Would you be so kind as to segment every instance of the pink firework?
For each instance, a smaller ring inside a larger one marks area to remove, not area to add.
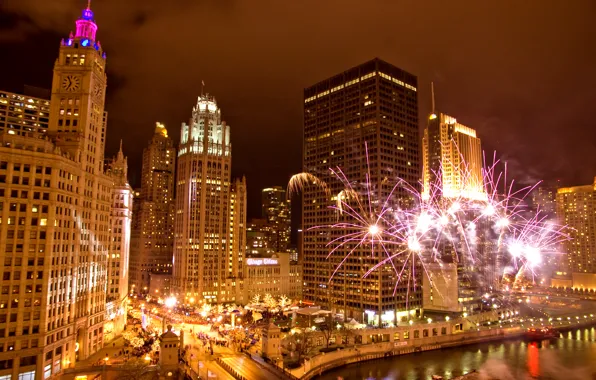
[[[341,231],[341,235],[327,242],[330,249],[327,259],[341,254],[329,280],[330,281],[353,254],[364,248],[369,249],[371,257],[379,257],[378,262],[365,273],[364,278],[382,268],[392,268],[396,278],[394,296],[399,284],[407,279],[409,292],[411,282],[416,286],[416,277],[422,275],[429,276],[427,265],[431,263],[454,262],[465,267],[480,266],[483,270],[483,282],[486,287],[498,287],[501,277],[508,272],[517,275],[522,272],[529,273],[534,277],[542,262],[545,255],[558,253],[559,244],[569,238],[565,232],[566,228],[548,220],[545,214],[528,209],[526,199],[536,185],[519,187],[514,181],[507,178],[506,167],[500,172],[500,162],[493,156],[492,164],[483,163],[481,190],[444,193],[440,181],[430,182],[422,192],[401,178],[397,178],[384,199],[378,199],[378,187],[385,184],[372,184],[369,169],[362,183],[350,181],[339,167],[330,169],[332,175],[343,183],[344,189],[333,198],[331,208],[337,211],[338,221],[334,224],[314,227]],[[460,164],[462,189],[472,176],[465,164]],[[301,175],[305,182],[316,183],[312,178]],[[441,168],[434,176],[441,179]]]

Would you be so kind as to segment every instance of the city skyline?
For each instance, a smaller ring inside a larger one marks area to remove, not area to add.
[[[246,175],[249,189],[249,216],[258,217],[260,189],[285,183],[289,176],[300,170],[300,147],[293,143],[300,135],[300,96],[303,88],[336,72],[377,56],[406,69],[420,78],[420,116],[428,114],[430,104],[430,80],[435,82],[442,111],[455,115],[466,125],[473,125],[483,138],[486,151],[506,152],[511,171],[517,171],[521,180],[562,178],[562,185],[576,185],[589,182],[593,174],[574,165],[590,155],[582,139],[595,139],[590,117],[583,111],[594,97],[591,91],[596,78],[590,69],[596,57],[582,47],[593,45],[593,34],[577,32],[588,22],[585,3],[579,2],[564,8],[520,5],[503,36],[491,32],[494,25],[481,22],[483,14],[509,14],[507,6],[474,5],[464,10],[455,5],[436,4],[427,8],[417,5],[400,5],[399,14],[426,14],[429,20],[451,16],[458,20],[458,28],[443,31],[439,37],[419,27],[415,29],[421,36],[394,32],[414,25],[410,19],[402,26],[373,26],[378,35],[391,35],[358,49],[348,49],[340,33],[332,35],[345,47],[337,57],[329,58],[328,53],[314,61],[307,59],[318,48],[302,46],[310,38],[300,35],[293,17],[285,29],[301,43],[294,54],[272,34],[259,28],[258,36],[246,23],[230,23],[233,32],[209,41],[205,49],[215,52],[222,42],[234,46],[246,43],[246,38],[263,40],[265,45],[281,47],[283,54],[268,64],[250,58],[247,69],[255,75],[229,75],[231,65],[247,50],[229,53],[221,63],[200,62],[191,69],[182,59],[188,45],[165,43],[176,40],[167,30],[178,30],[168,25],[201,11],[226,20],[237,13],[263,17],[268,14],[258,4],[248,10],[242,1],[220,6],[185,5],[170,7],[149,1],[142,4],[116,6],[102,2],[93,5],[104,15],[116,11],[123,15],[102,23],[101,35],[114,58],[108,68],[110,80],[107,103],[114,129],[107,142],[108,155],[115,154],[122,138],[129,158],[132,185],[140,184],[141,147],[135,146],[134,141],[150,139],[155,120],[163,120],[177,143],[179,126],[205,80],[205,91],[215,94],[226,109],[229,124],[247,126],[232,136],[237,159],[233,176]],[[48,73],[54,58],[50,43],[69,31],[69,21],[83,5],[84,1],[70,1],[71,6],[46,8],[45,3],[32,1],[0,5],[9,26],[0,33],[5,51],[15,59],[0,64],[0,69],[13,74],[2,83],[3,90],[21,93],[23,83],[49,88]],[[478,37],[458,47],[447,41],[460,39],[465,30],[475,30]],[[144,96],[151,91],[177,95],[177,102],[155,103],[160,97]],[[531,13],[539,39],[531,38],[522,21]],[[555,39],[574,40],[560,52],[545,47]],[[430,56],[413,48],[408,38],[429,45]],[[545,149],[527,149],[524,140],[539,139]],[[254,156],[261,158],[263,170],[254,169],[249,163]],[[542,151],[561,150],[560,157],[542,157]],[[373,5],[366,11],[382,19],[387,18]],[[44,46],[34,52],[21,48],[32,44]],[[144,67],[138,70],[132,63],[144,58]],[[323,17],[332,10],[318,4]],[[558,32],[548,30],[552,24],[563,25]],[[181,62],[181,67],[172,71],[170,62]],[[27,69],[29,62],[36,62],[36,72]],[[564,124],[566,132],[551,140]],[[316,22],[312,33],[323,33]],[[479,60],[460,58],[470,53]],[[338,26],[343,32],[349,26],[344,22]],[[541,90],[547,82],[553,91]],[[562,70],[566,66],[576,68],[572,71]],[[353,31],[349,38],[360,38]],[[561,91],[572,96],[558,96]],[[152,54],[149,60],[143,52]]]
[[[196,9],[221,17],[242,16],[244,0],[201,2],[181,1],[166,9],[150,0],[135,8],[132,30],[125,1],[93,8],[90,0],[66,0],[57,6],[36,0],[38,7],[0,5],[0,49],[16,37],[4,30],[22,30],[21,46],[38,25],[51,37],[64,21],[48,17],[71,5],[78,13],[64,12],[72,28],[51,42],[54,53],[47,96],[37,83],[24,83],[24,92],[12,92],[11,83],[24,66],[34,79],[43,69],[45,42],[37,41],[35,60],[21,66],[12,51],[0,64],[0,258],[3,263],[0,297],[0,380],[116,378],[171,379],[231,378],[256,380],[356,378],[385,378],[383,364],[400,362],[400,356],[415,354],[406,365],[392,366],[390,374],[415,378],[475,378],[495,370],[509,378],[565,378],[580,371],[582,380],[596,373],[596,363],[579,353],[596,348],[596,165],[592,167],[594,144],[576,115],[565,118],[565,128],[551,130],[570,105],[589,105],[589,97],[576,90],[562,92],[556,78],[535,92],[520,79],[515,89],[508,87],[507,59],[492,62],[483,47],[499,48],[498,42],[485,43],[480,29],[463,40],[481,42],[463,55],[460,43],[444,42],[453,55],[425,44],[425,31],[434,20],[436,8],[425,13],[426,23],[414,22],[404,45],[391,44],[396,52],[426,52],[417,64],[414,53],[394,54],[385,61],[383,45],[398,39],[378,28],[389,9],[366,31],[341,37],[353,44],[365,35],[364,48],[347,46],[358,54],[333,53],[327,63],[328,45],[316,54],[300,45],[302,39],[273,29],[283,16],[273,17],[264,35],[259,24],[250,30],[265,41],[274,35],[293,47],[300,57],[292,67],[283,48],[260,55],[259,43],[237,48],[227,40],[238,26],[217,30],[206,20],[202,51],[218,68],[203,78],[204,59],[194,59],[195,42],[202,39],[194,23],[189,31],[184,19]],[[447,89],[437,101],[433,83],[455,83],[469,95],[474,93],[478,68],[455,78],[443,75],[439,57],[458,60],[459,68],[481,65],[495,85],[460,108],[450,106],[466,99]],[[128,44],[158,20],[180,11],[175,37],[166,44],[159,44],[170,28],[154,37],[154,50]],[[467,109],[494,118],[483,102],[509,116],[526,109],[533,120],[519,125],[504,117],[492,124],[464,117]],[[354,9],[365,28],[374,6],[352,7],[344,0],[346,14],[324,22],[341,27]],[[194,100],[179,128],[171,120],[192,89]],[[304,36],[314,33],[314,47],[325,35],[317,32],[317,15],[303,20]],[[163,79],[179,80],[187,61],[196,63],[184,82],[168,88]],[[565,44],[548,43],[549,51],[567,53],[576,40],[565,38]],[[155,116],[151,139],[142,140],[145,118]],[[428,85],[419,76],[429,62],[437,65]],[[295,108],[302,108],[300,136],[294,136]],[[115,155],[107,147],[114,130],[121,138]],[[509,12],[506,32],[514,30],[519,12]],[[404,11],[400,9],[400,28],[417,19]],[[293,147],[301,147],[301,166],[293,169]],[[297,101],[288,95],[301,80],[306,82]],[[591,180],[572,187],[565,181],[588,174]],[[569,80],[582,65],[563,63]],[[367,366],[352,364],[375,359],[377,369],[359,372]],[[176,53],[182,40],[188,52],[181,63]],[[129,163],[141,148],[142,168]],[[131,90],[141,77],[144,89],[134,96]],[[557,105],[544,102],[550,92],[557,92]],[[457,15],[451,15],[452,29],[462,28]],[[249,76],[261,86],[244,89]],[[502,91],[512,103],[499,108]],[[112,39],[116,24],[124,38]],[[18,9],[28,9],[25,22],[18,15]],[[136,62],[122,65],[135,50]],[[528,102],[515,97],[528,90]],[[544,20],[535,19],[527,24],[538,27]],[[18,67],[5,71],[4,60]],[[283,74],[282,86],[270,83]],[[308,10],[326,9],[327,1]],[[439,351],[430,362],[426,351]],[[428,104],[422,89],[431,90]],[[476,20],[470,12],[460,20]],[[497,58],[516,56],[512,50]],[[297,248],[289,238],[298,234]],[[235,55],[248,46],[241,60]],[[130,181],[135,172],[142,183]],[[233,17],[241,26],[246,17]],[[555,172],[568,178],[553,180]],[[160,73],[150,74],[157,62]],[[579,156],[581,164],[568,168]],[[214,89],[204,86],[214,78]]]

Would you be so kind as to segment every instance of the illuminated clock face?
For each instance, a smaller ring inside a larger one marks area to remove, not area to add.
[[[100,84],[96,83],[94,86],[94,88],[93,92],[96,97],[101,98],[103,91],[102,86]]]
[[[62,88],[67,91],[72,92],[80,90],[81,78],[75,75],[66,75],[62,80]]]

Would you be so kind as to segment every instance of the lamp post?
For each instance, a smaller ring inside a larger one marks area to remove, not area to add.
[[[173,296],[169,296],[165,301],[165,305],[169,312],[170,311],[171,313],[171,309],[176,305],[177,301],[177,299]],[[163,316],[162,323],[162,333],[165,333],[165,326],[166,322],[167,314]]]

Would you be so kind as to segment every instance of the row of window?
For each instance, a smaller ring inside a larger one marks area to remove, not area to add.
[[[50,193],[33,192],[33,199],[36,200],[50,200]],[[29,192],[26,190],[24,190],[20,192],[20,198],[25,199],[29,198]],[[11,190],[10,195],[10,197],[15,198],[19,198],[19,190]],[[5,189],[0,189],[0,197],[5,197]]]

